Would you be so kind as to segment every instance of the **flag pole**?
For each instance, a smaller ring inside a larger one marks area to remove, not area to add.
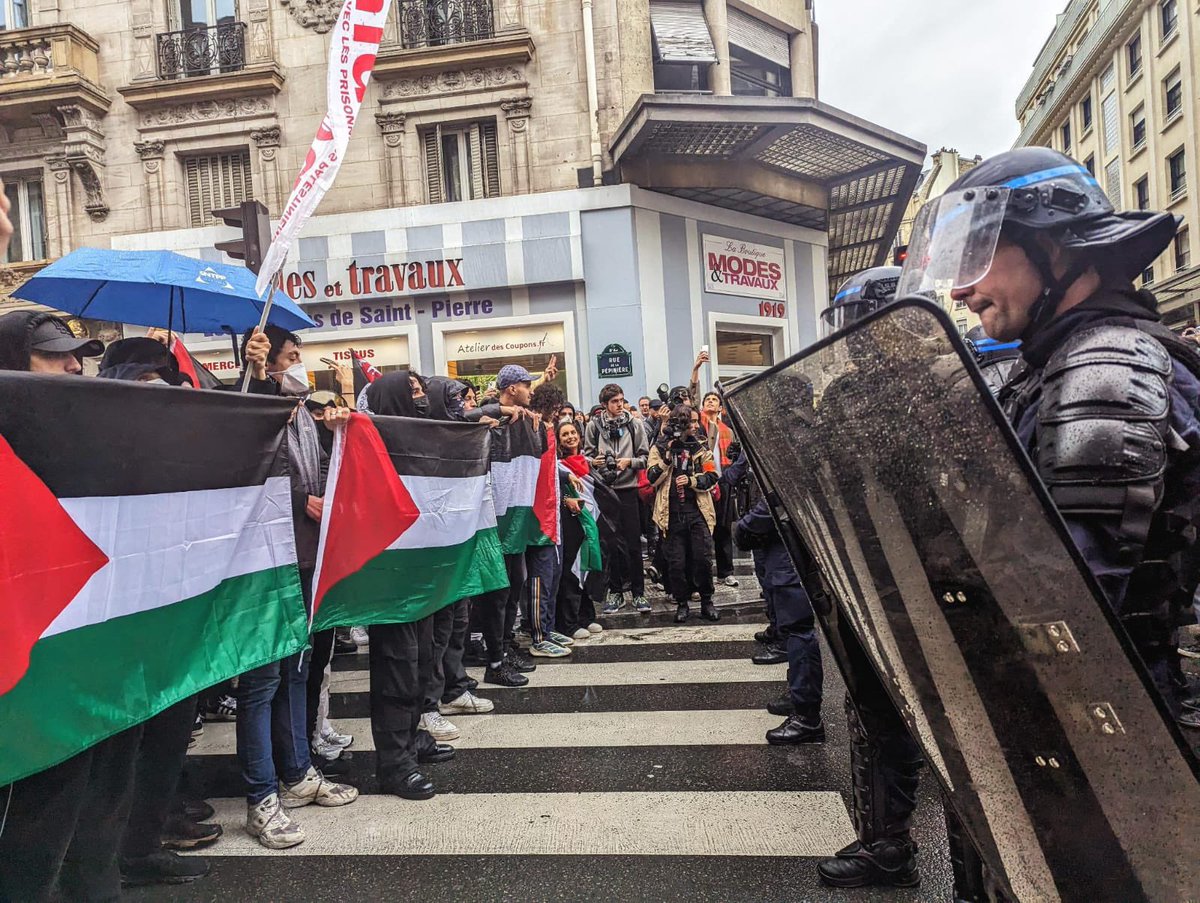
[[[255,330],[256,334],[263,332],[272,306],[275,293],[282,281],[282,267],[271,283],[271,288],[261,314],[259,323]],[[243,361],[244,371],[240,393],[247,394],[251,375],[251,367],[248,362]]]

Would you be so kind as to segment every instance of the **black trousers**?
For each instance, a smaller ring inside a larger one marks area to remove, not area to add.
[[[613,490],[620,503],[618,529],[625,542],[625,554],[611,556],[609,567],[609,592],[623,592],[626,582],[633,596],[643,596],[645,591],[641,551],[641,510],[637,487]]]
[[[463,655],[468,628],[470,599],[463,599],[441,609],[432,616],[432,652],[428,659],[428,666],[422,676],[424,687],[423,712],[437,712],[439,701],[450,702],[462,695],[468,688],[468,678],[462,664]]]
[[[711,602],[714,592],[712,568],[712,537],[703,515],[698,511],[671,512],[671,518],[664,543],[664,552],[668,569],[670,587],[677,603],[686,604],[689,600],[689,585],[695,586],[701,597],[701,603]]]
[[[510,586],[487,593],[477,599],[476,613],[487,648],[488,661],[493,664],[502,660],[507,643],[515,628],[516,618],[521,606],[521,599],[526,580],[525,556],[523,551],[513,555],[504,555]]]
[[[136,760],[132,805],[122,845],[122,857],[133,858],[147,856],[161,849],[162,831],[180,780],[197,709],[197,696],[185,699],[145,722]]]
[[[585,537],[577,517],[563,516],[562,571],[557,596],[557,630],[569,636],[579,629],[595,621],[596,617],[594,603],[587,590],[572,572],[572,568]]]
[[[734,572],[732,526],[736,511],[732,489],[725,485],[721,485],[721,498],[715,501],[716,521],[713,533],[717,578],[723,580]]]
[[[412,624],[377,624],[371,626],[369,651],[371,728],[376,750],[376,773],[379,782],[398,781],[417,770],[418,730],[424,699],[424,684],[421,678],[422,669],[428,669],[432,648],[433,615]]]
[[[320,700],[321,689],[326,668],[332,659],[335,635],[335,627],[311,635],[312,649],[306,688],[306,715],[307,737],[310,747],[319,727],[316,723]]]
[[[7,819],[0,841],[0,900],[4,903],[41,903],[54,897],[56,886],[63,900],[95,903],[120,900],[121,892],[118,854],[131,806],[135,765],[143,725],[138,725],[97,744],[62,763],[0,789],[0,807],[7,805]]]

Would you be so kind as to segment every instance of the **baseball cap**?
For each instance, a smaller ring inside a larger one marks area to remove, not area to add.
[[[34,328],[30,336],[31,350],[48,353],[72,353],[79,357],[97,357],[104,353],[104,344],[98,340],[75,337],[65,322],[56,317],[49,317]]]
[[[497,387],[502,390],[518,383],[525,382],[532,382],[534,378],[532,374],[526,369],[519,365],[506,365],[500,370],[497,380]]]

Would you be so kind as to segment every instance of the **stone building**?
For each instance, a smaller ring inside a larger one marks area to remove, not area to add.
[[[1016,101],[1016,113],[1022,127],[1017,146],[1044,145],[1065,152],[1089,167],[1117,208],[1129,210],[1167,210],[1185,221],[1173,245],[1144,272],[1140,281],[1156,293],[1165,322],[1177,330],[1200,322],[1200,270],[1194,268],[1192,226],[1200,215],[1200,193],[1189,189],[1188,171],[1197,166],[1197,127],[1200,105],[1196,81],[1200,64],[1200,8],[1179,0],[1070,0],[1035,62],[1033,72]]]
[[[344,360],[351,346],[385,368],[404,366],[485,380],[506,355],[539,367],[556,352],[571,398],[590,399],[608,374],[619,374],[638,390],[684,377],[699,345],[713,346],[715,377],[766,367],[813,338],[830,282],[886,258],[925,153],[920,144],[818,102],[816,73],[817,30],[809,3],[777,0],[393,0],[377,65],[341,173],[285,265],[284,287],[321,325],[305,335],[310,368],[322,357]],[[329,0],[0,0],[0,166],[21,230],[0,276],[6,294],[39,267],[79,246],[172,249],[215,261],[214,241],[230,237],[209,212],[254,196],[278,214],[324,112],[327,36],[341,3]],[[198,355],[223,373],[234,367],[227,338],[188,336]]]

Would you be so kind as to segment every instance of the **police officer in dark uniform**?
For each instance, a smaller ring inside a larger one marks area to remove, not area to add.
[[[1153,677],[1156,686],[1173,715],[1179,713],[1175,628],[1180,614],[1189,609],[1200,575],[1196,530],[1200,477],[1200,361],[1193,346],[1160,324],[1154,297],[1131,284],[1170,244],[1179,225],[1176,218],[1163,212],[1116,212],[1093,176],[1074,160],[1047,148],[1022,148],[987,160],[953,184],[938,206],[914,225],[914,236],[933,253],[920,253],[901,281],[900,293],[937,284],[979,316],[987,336],[999,342],[1022,341],[1021,360],[999,399],[1078,546]],[[965,241],[946,241],[961,230],[947,219],[951,208],[975,223]]]
[[[1010,342],[999,342],[987,336],[982,326],[976,326],[967,332],[965,339],[985,380],[993,395],[997,395],[1008,382],[1020,358],[1020,339]]]
[[[768,712],[787,717],[780,726],[767,732],[766,739],[770,745],[790,745],[825,742],[825,732],[821,714],[823,673],[820,648],[815,631],[815,617],[810,599],[776,527],[766,498],[761,498],[734,525],[734,538],[740,549],[751,551],[757,576],[769,609],[773,612],[772,621],[788,661],[788,691],[783,698],[768,705]],[[748,458],[743,454],[725,470],[724,477],[732,484],[740,483],[749,470]]]

